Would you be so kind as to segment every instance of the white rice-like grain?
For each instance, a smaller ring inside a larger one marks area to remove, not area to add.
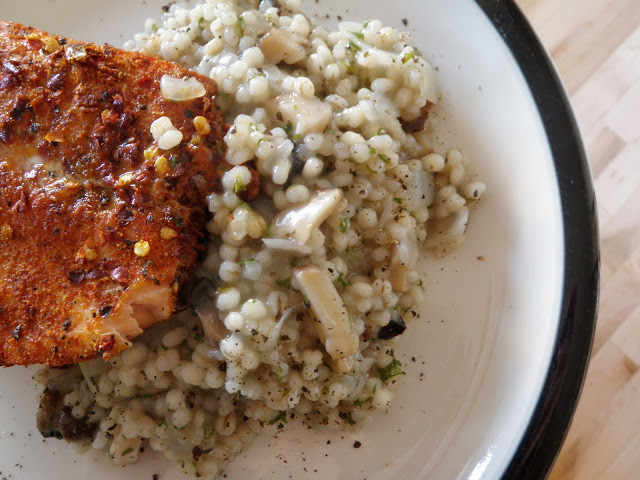
[[[419,321],[418,308],[424,294],[416,265],[420,243],[431,240],[437,252],[451,251],[465,238],[458,221],[485,192],[485,185],[474,178],[464,152],[455,148],[439,153],[430,146],[428,132],[406,133],[402,126],[418,118],[422,108],[439,100],[435,72],[410,44],[410,35],[375,21],[341,23],[336,31],[328,31],[300,13],[300,0],[281,0],[277,8],[270,0],[204,0],[194,6],[173,4],[161,21],[146,20],[143,33],[134,36],[125,47],[182,64],[217,81],[220,93],[216,99],[231,127],[224,138],[229,169],[222,178],[222,192],[209,196],[211,246],[196,274],[213,282],[213,305],[225,338],[209,338],[194,310],[186,310],[146,332],[130,349],[109,362],[91,361],[91,389],[80,374],[63,401],[77,418],[85,417],[98,425],[91,446],[109,453],[117,464],[134,463],[145,444],[173,459],[188,474],[211,480],[259,431],[277,431],[293,416],[316,428],[356,428],[377,410],[388,408],[393,399],[393,385],[403,370],[394,353],[395,339],[382,339],[381,330],[400,319]],[[295,276],[315,267],[338,294],[337,312],[344,311],[345,330],[341,335],[320,329],[322,305],[311,304]],[[169,149],[182,141],[182,133],[165,117],[152,123],[151,132],[160,149]],[[165,95],[201,95],[201,89],[182,80],[165,79]],[[254,165],[261,177],[262,194],[249,205],[239,198],[251,180]],[[304,210],[322,191],[341,191],[339,201]],[[301,221],[283,237],[269,238],[279,218]],[[357,347],[342,356],[326,347],[330,341],[349,346],[349,337],[355,335]],[[51,370],[41,381],[58,374]],[[268,62],[277,56],[283,63]]]

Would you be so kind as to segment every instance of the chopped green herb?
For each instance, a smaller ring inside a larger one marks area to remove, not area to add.
[[[285,132],[288,134],[290,133],[293,127],[292,122],[290,121],[288,121],[284,128]]]
[[[134,450],[134,448],[128,448],[122,452],[122,456],[128,455],[129,454],[133,452]]]
[[[237,262],[240,265],[244,265],[251,262],[257,262],[258,260],[254,258],[250,258]]]
[[[277,366],[277,367],[272,369],[272,372],[276,377],[279,382],[283,382],[286,380],[287,376],[281,366]]]
[[[203,29],[204,29],[204,25],[205,19],[204,17],[200,17],[198,21],[198,28]]]
[[[350,223],[350,221],[348,218],[344,218],[340,221],[339,225],[339,229],[342,233],[346,233],[348,231]]]
[[[412,51],[411,51],[405,55],[402,59],[402,63],[405,64],[415,56],[414,52]]]
[[[380,127],[377,132],[376,135],[381,135],[383,133],[384,129],[381,127]]]
[[[346,70],[350,73],[354,73],[355,69],[355,67],[354,62],[348,61],[342,61],[341,63],[345,66]]]
[[[374,396],[377,390],[377,384],[378,386],[377,382],[375,385],[374,383],[374,386],[372,390],[372,394],[373,392]]]
[[[389,379],[396,376],[405,374],[401,369],[402,364],[398,360],[394,358],[393,360],[387,367],[379,369],[380,377],[381,380],[386,383]]]
[[[301,134],[296,134],[294,135],[293,135],[292,139],[294,142],[300,139],[301,138]]]
[[[376,155],[376,151],[375,148],[371,147],[370,148],[370,155]]]
[[[373,397],[374,396],[370,396],[363,399],[357,399],[353,401],[354,405],[359,406],[361,406],[366,403],[372,401]]]
[[[399,204],[402,204],[403,202],[403,200],[401,198],[395,197],[394,196],[393,201]]]
[[[164,420],[160,422],[156,425],[159,427],[167,427],[167,422]]]
[[[238,174],[235,179],[233,189],[233,193],[237,193],[241,192],[245,190],[247,186],[242,182],[242,180]]]
[[[328,125],[325,129],[324,133],[331,134],[335,134],[335,132],[332,128],[331,129]]]
[[[347,412],[344,416],[344,419],[351,425],[355,425],[356,422],[353,420],[351,412]]]
[[[243,201],[240,200],[239,203],[241,207],[251,212],[254,212],[253,208],[247,203]]]
[[[344,277],[344,276],[343,272],[339,272],[339,273],[338,277],[336,281],[342,285],[343,287],[347,287],[351,285],[350,284]]]
[[[281,411],[278,415],[271,420],[269,421],[269,425],[273,425],[280,422],[287,424],[286,412],[285,411]]]
[[[245,20],[241,17],[239,17],[236,23],[237,26],[240,32],[241,36],[244,36],[244,32]]]
[[[258,146],[263,142],[267,140],[266,138],[262,138],[258,140],[257,144]]]
[[[180,158],[175,155],[170,155],[169,160],[170,165],[174,168],[180,163]]]
[[[351,33],[355,36],[361,40],[364,40],[364,34],[361,32],[349,32]]]
[[[142,399],[147,399],[156,397],[156,394],[150,393],[139,393],[135,395],[135,398]]]
[[[290,285],[291,279],[289,278],[287,278],[276,282],[277,285],[283,288],[288,288]]]
[[[349,46],[353,51],[357,52],[361,51],[361,49],[357,44],[352,41],[349,42]]]
[[[390,163],[390,160],[386,155],[382,154],[378,154],[378,158],[383,161],[383,162],[387,164]]]
[[[363,25],[363,29],[366,29],[370,23],[370,20],[368,20],[364,22]]]
[[[221,140],[216,140],[215,144],[216,146],[216,150],[218,155],[224,155],[223,144]]]
[[[292,390],[291,388],[287,388],[287,390],[286,388],[282,395],[282,398],[286,397]]]
[[[204,440],[210,440],[212,437],[213,439],[214,431],[215,430],[210,429],[205,429],[203,437]]]

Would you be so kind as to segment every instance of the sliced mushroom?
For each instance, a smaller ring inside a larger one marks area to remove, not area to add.
[[[380,328],[378,332],[378,338],[382,340],[388,340],[402,334],[406,329],[406,325],[401,316],[396,317],[391,319],[389,323],[385,326]]]
[[[359,342],[358,336],[353,332],[351,323],[345,307],[327,271],[317,266],[309,265],[295,269],[293,275],[300,287],[301,292],[307,299],[316,318],[315,326],[320,341],[324,343],[327,352],[332,360],[333,368],[340,373],[347,373],[353,367],[354,355],[358,350]]]
[[[394,291],[402,292],[406,292],[409,287],[407,275],[410,270],[409,266],[414,265],[417,260],[418,254],[418,250],[417,241],[413,233],[403,228],[404,235],[393,245],[392,250],[389,280]]]
[[[36,425],[41,434],[46,438],[54,437],[59,439],[63,438],[69,441],[82,441],[91,439],[98,425],[90,421],[87,416],[77,419],[71,415],[71,409],[65,406],[63,402],[65,395],[73,390],[76,383],[81,380],[83,374],[78,366],[62,370],[50,371],[50,375],[40,401],[36,417]]]
[[[263,238],[262,241],[266,247],[272,250],[276,250],[292,252],[298,253],[302,255],[309,255],[311,252],[311,248],[306,245],[302,245],[297,242],[293,240],[286,239],[272,238]]]
[[[219,317],[216,305],[215,292],[215,288],[208,278],[198,278],[192,287],[191,298],[192,307],[197,314],[201,322],[206,337],[213,343],[217,344],[230,333],[225,326]]]
[[[329,190],[316,190],[305,203],[285,210],[278,214],[273,220],[269,231],[272,237],[280,239],[292,240],[300,245],[305,245],[310,236],[312,231],[320,226],[339,206],[344,196],[342,190],[337,188]],[[264,243],[270,248],[267,242]]]
[[[41,397],[36,417],[36,422],[37,428],[45,439],[51,437],[62,438],[60,430],[60,418],[62,414],[63,405],[62,400],[63,395],[56,390],[52,390],[46,389]]]
[[[408,282],[407,275],[409,271],[408,267],[400,261],[398,261],[396,256],[394,253],[392,260],[389,271],[389,280],[394,291],[403,293],[407,291],[409,287]]]
[[[285,310],[282,314],[279,320],[273,329],[269,336],[265,342],[262,346],[256,349],[261,352],[273,349],[276,345],[280,337],[281,332],[284,326],[289,319],[293,318],[298,313],[304,310],[304,303],[299,303]]]
[[[433,181],[433,174],[421,170],[414,172],[409,172],[408,177],[401,180],[405,187],[396,194],[403,200],[402,204],[407,210],[412,211],[428,207],[432,204],[435,193],[435,187]]]
[[[294,134],[303,136],[308,133],[324,131],[326,127],[330,124],[333,114],[331,105],[314,97],[307,97],[293,93],[286,93],[278,96],[271,102],[266,105],[267,112],[271,115],[278,118],[282,117],[283,124],[291,123],[292,130]]]
[[[459,211],[447,217],[430,221],[428,227],[428,235],[425,244],[428,247],[435,247],[444,246],[457,243],[465,233],[469,216],[468,208],[464,207]]]
[[[283,61],[288,64],[294,64],[303,60],[306,56],[305,44],[308,42],[302,37],[282,28],[275,28],[269,32],[259,41],[258,45],[266,60],[271,63],[277,64]]]

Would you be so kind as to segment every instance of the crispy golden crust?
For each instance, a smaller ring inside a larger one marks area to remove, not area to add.
[[[227,128],[212,100],[218,89],[213,81],[161,60],[109,47],[77,42],[12,23],[0,22],[0,336],[0,363],[7,365],[41,363],[57,367],[102,355],[108,358],[122,351],[145,326],[169,316],[174,309],[178,284],[192,269],[201,245],[206,212],[205,196],[217,187],[221,167],[220,145]],[[162,75],[196,77],[208,91],[204,97],[181,102],[164,100],[159,85]],[[185,137],[180,145],[166,152],[155,148],[149,125],[160,116],[168,116]],[[192,118],[204,115],[212,129],[206,136],[197,135]]]

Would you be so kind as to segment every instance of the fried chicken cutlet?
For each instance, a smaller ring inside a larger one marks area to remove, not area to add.
[[[14,23],[0,21],[0,337],[0,365],[39,364],[62,366],[100,356],[109,359],[130,345],[130,340],[152,324],[166,318],[174,311],[179,285],[194,267],[202,243],[206,217],[206,195],[217,188],[224,164],[221,140],[228,128],[212,99],[218,91],[214,81],[166,61],[110,47],[74,41]],[[178,83],[178,99],[167,99],[161,83]]]

